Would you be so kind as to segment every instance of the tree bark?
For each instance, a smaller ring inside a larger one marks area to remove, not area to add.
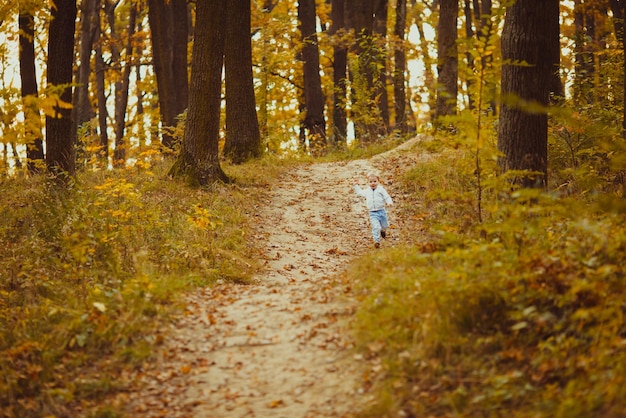
[[[196,0],[196,23],[193,49],[190,86],[189,107],[181,151],[174,165],[170,170],[170,174],[175,177],[184,177],[193,185],[208,185],[220,181],[227,182],[228,178],[221,168],[219,162],[219,139],[221,96],[221,77],[223,64],[228,0]]]
[[[455,114],[457,109],[458,81],[458,60],[457,33],[457,23],[459,7],[458,0],[440,0],[440,8],[439,21],[437,27],[437,38],[438,62],[437,66],[438,74],[436,108],[435,115],[436,119],[445,116]]]
[[[130,13],[127,31],[127,38],[125,50],[126,57],[124,66],[121,72],[119,86],[116,84],[115,117],[115,140],[114,163],[120,166],[124,166],[126,159],[126,152],[128,144],[125,138],[126,115],[127,111],[129,94],[130,74],[133,63],[133,40],[136,24],[137,10],[137,6],[134,1],[130,1]]]
[[[142,57],[145,52],[141,45],[137,44],[134,47],[134,53],[135,61],[134,63],[136,80],[134,94],[136,98],[136,114],[139,121],[143,120],[144,110],[144,103],[145,93],[142,87],[142,79],[141,66]],[[140,121],[138,125],[137,137],[138,141],[138,146],[141,152],[146,143],[146,139],[151,135],[146,131],[146,124]],[[138,20],[137,25],[136,32],[143,32],[142,18]]]
[[[347,89],[346,85],[347,77],[347,48],[339,42],[335,42],[333,49],[333,113],[332,117],[333,125],[333,137],[335,143],[345,143],[347,136],[347,122],[346,109]],[[346,30],[345,26],[344,11],[344,0],[332,0],[331,10],[332,24],[329,33],[331,36],[341,34]]]
[[[114,138],[112,142],[114,143],[113,160],[113,165],[119,168],[120,164],[119,158],[120,156],[118,148],[121,147],[123,139],[118,136],[118,124],[120,120],[125,124],[124,115],[121,111],[122,85],[121,66],[120,51],[121,39],[118,34],[116,22],[116,15],[115,10],[120,3],[120,0],[104,0],[104,11],[108,21],[109,55],[108,65],[106,67],[106,73],[111,74],[113,77],[105,75],[105,79],[113,79],[114,93],[113,126]]]
[[[229,0],[228,9],[225,56],[226,124],[226,138],[223,153],[235,163],[239,164],[261,155],[261,140],[259,126],[256,111],[256,103],[253,80],[252,66],[251,17],[250,0]]]
[[[148,0],[148,11],[151,33],[155,75],[156,75],[162,126],[162,145],[172,149],[174,145],[174,139],[168,131],[177,125],[177,116],[184,112],[188,103],[187,49],[188,31],[187,8],[185,0]]]
[[[298,17],[303,46],[302,51],[304,82],[304,96],[305,110],[304,127],[309,131],[309,149],[315,153],[321,153],[326,147],[326,128],[324,114],[324,97],[322,92],[319,59],[319,53],[316,30],[316,17],[315,0],[299,0],[298,5]]]
[[[384,135],[388,134],[390,124],[389,99],[387,89],[387,47],[386,49],[387,34],[388,0],[377,0],[375,5],[373,26],[374,40],[376,44],[374,60],[377,64],[376,67],[378,70],[377,79],[375,83],[376,87],[374,93],[373,100],[377,103],[379,112],[383,125],[381,130]]]
[[[375,95],[374,80],[374,50],[375,46],[373,42],[374,0],[345,0],[344,7],[344,15],[347,28],[354,32],[355,40],[350,52],[355,56],[354,62],[349,65],[350,78],[352,86],[351,116],[355,129],[355,137],[364,142],[373,142],[378,138],[380,119],[379,110],[372,99]]]
[[[34,41],[34,19],[30,10],[20,10],[19,21],[20,32],[19,36],[20,50],[19,54],[21,86],[21,93],[24,107],[25,131],[27,151],[27,165],[29,173],[34,173],[39,172],[42,167],[40,164],[44,161],[43,142],[43,138],[40,112],[36,100],[38,97],[38,89],[36,75]]]
[[[622,123],[622,135],[625,140],[626,138],[626,41],[624,36],[626,35],[626,5],[624,0],[620,0],[620,4],[622,11],[621,18],[622,16],[621,29],[621,38],[623,58],[622,67],[622,86],[623,100],[622,104],[623,108]],[[626,193],[623,192],[623,196],[626,196]]]
[[[434,122],[435,118],[436,100],[436,82],[434,72],[431,70],[435,60],[431,57],[429,49],[429,42],[426,38],[424,28],[424,23],[421,15],[416,18],[415,23],[417,29],[420,37],[419,47],[424,63],[424,92],[427,96],[427,102],[429,109],[429,119]]]
[[[64,86],[59,98],[62,102],[69,104],[72,100],[72,72],[74,53],[74,40],[76,9],[76,0],[57,0],[51,10],[51,20],[49,28],[47,70],[47,81],[50,86],[57,87]],[[46,163],[49,170],[56,175],[75,175],[75,135],[71,115],[71,109],[58,105],[55,110],[55,116],[46,116]]]
[[[483,45],[488,45],[492,42],[491,38],[494,30],[493,23],[490,18],[493,13],[493,9],[492,0],[483,0],[478,4],[478,0],[474,0],[476,18],[479,23],[477,34],[477,40]],[[498,106],[496,102],[496,96],[498,88],[496,81],[489,78],[484,81],[485,85],[484,92],[487,96],[486,98],[490,104],[489,109],[490,113],[495,116],[498,112]],[[491,67],[494,55],[490,55],[481,58],[481,64],[483,68]]]
[[[398,43],[394,51],[394,98],[395,128],[402,133],[408,133],[409,131],[407,120],[407,113],[406,78],[406,66],[405,34],[406,28],[406,0],[397,0],[396,9],[396,19],[394,27],[394,34]]]
[[[553,37],[559,37],[558,31],[554,33],[554,21],[559,19],[559,7],[558,0],[519,0],[507,9],[502,37],[502,60],[507,63],[502,68],[502,104],[498,130],[498,148],[503,156],[499,161],[502,171],[517,170],[527,171],[528,174],[516,175],[513,182],[523,187],[547,187],[547,134],[548,124],[547,109],[553,73],[553,64],[552,53],[546,46],[554,42]],[[529,65],[516,65],[515,62],[525,62]]]
[[[621,45],[623,53],[626,53],[626,42],[624,42],[624,34],[626,30],[626,9],[626,0],[610,0],[610,5],[613,16],[613,25],[616,38]],[[626,77],[624,76],[626,73],[626,55],[623,55],[622,65],[623,69],[621,76],[621,87],[623,111],[622,118],[622,135],[625,140],[626,138]]]
[[[92,71],[91,62],[91,56],[93,49],[93,44],[99,20],[96,14],[97,8],[97,0],[83,0],[81,4],[80,25],[80,35],[78,53],[79,65],[76,74],[76,82],[73,114],[75,123],[76,130],[83,125],[88,122],[95,116],[95,112],[91,104],[89,96],[89,89],[90,83],[89,78]]]
[[[101,25],[99,15],[96,28],[95,46],[96,94],[98,106],[98,123],[100,134],[100,156],[106,166],[108,165],[109,149],[109,144],[107,120],[108,118],[107,98],[105,90],[105,79],[106,65],[104,61],[103,54],[101,36]],[[98,0],[98,7],[100,1]]]
[[[470,0],[464,0],[465,31],[466,39],[470,48],[475,35],[473,19],[475,14],[472,9],[472,6]],[[473,94],[474,83],[471,77],[466,81],[467,89],[467,99],[468,107],[471,111],[475,108]],[[470,74],[474,73],[475,68],[474,59],[472,54],[469,49],[466,53],[467,66]],[[475,0],[476,4],[477,0]]]

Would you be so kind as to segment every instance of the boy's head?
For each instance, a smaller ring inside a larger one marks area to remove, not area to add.
[[[369,174],[368,177],[369,184],[372,189],[376,189],[379,183],[379,179],[377,175],[373,174]]]

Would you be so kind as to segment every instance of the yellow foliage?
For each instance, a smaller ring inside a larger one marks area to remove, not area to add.
[[[55,118],[60,118],[61,116],[59,109],[70,109],[73,107],[71,103],[65,102],[58,97],[48,96],[40,100],[39,104],[41,109],[47,116]]]

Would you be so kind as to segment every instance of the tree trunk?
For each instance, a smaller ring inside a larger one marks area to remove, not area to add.
[[[551,77],[549,87],[549,98],[556,101],[562,100],[565,96],[564,86],[560,76],[561,47],[560,42],[560,24],[558,16],[559,12],[557,9],[557,18],[553,18],[549,20],[551,26],[545,29],[544,29],[549,35],[548,43],[545,45],[549,57],[551,68]],[[555,8],[559,9],[558,0]]]
[[[319,60],[319,53],[316,30],[316,17],[315,0],[299,0],[298,5],[298,17],[303,45],[302,50],[304,81],[304,95],[305,111],[304,126],[309,131],[309,149],[315,153],[321,153],[326,147],[326,133],[324,113],[324,97],[322,93]]]
[[[623,112],[622,127],[622,135],[625,140],[626,138],[626,76],[625,78],[626,70],[626,43],[624,39],[624,35],[626,32],[626,0],[610,0],[610,4],[613,16],[613,24],[616,38],[621,45],[623,54],[622,59],[623,70],[621,76],[621,87]]]
[[[83,0],[81,4],[80,26],[80,35],[78,52],[79,64],[76,75],[76,81],[74,105],[73,112],[76,130],[89,121],[95,116],[95,112],[91,104],[89,96],[89,89],[90,83],[89,78],[92,71],[91,62],[91,56],[93,49],[93,44],[97,29],[96,26],[99,22],[96,13],[97,0]]]
[[[138,145],[140,152],[142,151],[150,134],[146,130],[146,124],[142,115],[144,115],[144,99],[145,93],[141,85],[142,83],[141,63],[144,52],[143,48],[138,44],[134,46],[134,51],[135,63],[134,62],[136,82],[134,94],[136,98],[136,113],[138,121],[137,132]],[[142,18],[138,20],[137,25],[136,32],[143,32]]]
[[[116,82],[115,119],[115,139],[114,164],[120,166],[124,166],[126,159],[126,150],[128,146],[125,136],[125,129],[126,123],[129,92],[130,76],[133,58],[133,38],[136,25],[137,5],[131,0],[130,9],[130,13],[127,31],[127,39],[125,51],[126,56],[125,63],[120,76],[119,90]]]
[[[472,41],[475,35],[473,24],[474,13],[473,12],[470,0],[464,0],[465,31],[468,48],[472,48]],[[467,89],[467,101],[469,110],[473,110],[475,106],[473,96],[474,82],[470,76],[466,81]],[[469,49],[466,53],[467,66],[470,74],[473,74],[475,69],[474,59],[472,54]]]
[[[377,79],[375,83],[376,87],[374,93],[373,100],[377,103],[379,112],[383,125],[380,130],[383,135],[387,134],[389,130],[390,124],[389,99],[387,89],[387,49],[386,44],[387,34],[388,0],[377,0],[374,11],[374,20],[373,24],[374,42],[376,42],[376,47],[374,50],[375,55],[373,58],[376,63],[376,67],[378,69]]]
[[[612,20],[614,28],[614,32],[617,40],[621,43],[623,39],[624,32],[623,27],[624,14],[625,10],[626,0],[610,0],[610,7],[612,12],[613,18]]]
[[[19,38],[20,49],[19,54],[21,86],[21,93],[23,100],[25,125],[25,137],[27,149],[27,165],[29,173],[35,173],[40,171],[43,167],[39,165],[44,161],[43,144],[43,138],[40,112],[37,105],[38,91],[35,62],[34,37],[34,20],[33,16],[29,10],[20,10],[19,21],[19,27],[20,31]]]
[[[596,75],[594,51],[597,52],[596,37],[595,13],[593,9],[593,3],[581,0],[575,0],[574,5],[575,39],[575,82],[573,87],[575,101],[580,104],[591,104],[594,100],[594,80]]]
[[[226,130],[226,138],[224,148],[224,154],[234,162],[238,164],[261,155],[261,141],[258,121],[256,111],[256,103],[253,80],[252,66],[251,17],[250,0],[230,0],[228,4],[225,57]]]
[[[548,125],[547,108],[553,73],[552,51],[545,47],[553,42],[553,37],[559,37],[558,31],[554,33],[554,20],[559,20],[559,7],[558,0],[519,0],[507,9],[502,37],[502,60],[508,63],[502,67],[502,105],[498,129],[498,148],[503,156],[499,162],[503,171],[516,170],[523,170],[529,173],[515,176],[513,182],[524,187],[547,187],[547,133]],[[530,65],[517,65],[514,63],[523,61]]]
[[[74,52],[74,40],[76,9],[76,0],[57,0],[51,10],[51,20],[49,28],[47,68],[47,82],[52,87],[64,87],[58,99],[69,105],[72,100],[72,75]],[[55,110],[55,116],[46,116],[46,163],[49,170],[58,175],[64,174],[75,175],[75,135],[71,115],[71,108],[59,103]]]
[[[101,24],[98,16],[98,21],[96,29],[95,48],[96,90],[96,94],[98,105],[98,123],[100,134],[100,145],[101,149],[99,154],[105,166],[108,166],[109,145],[107,121],[108,117],[107,99],[105,89],[105,79],[106,65],[104,61],[103,54],[101,36]]]
[[[347,48],[339,42],[335,42],[333,48],[333,117],[333,138],[335,143],[345,143],[347,136],[347,124],[346,109],[347,89],[346,85],[347,77]],[[341,31],[345,31],[344,6],[344,0],[332,0],[332,24],[328,34],[332,35],[336,35]]]
[[[185,131],[181,151],[174,165],[170,170],[170,174],[175,177],[184,177],[193,185],[208,185],[220,181],[227,182],[228,178],[222,170],[219,163],[219,139],[221,96],[221,77],[223,64],[228,0],[196,0],[196,23],[193,48],[189,102]]]
[[[105,79],[113,79],[114,91],[113,127],[114,137],[113,141],[114,145],[113,158],[113,165],[119,167],[120,165],[118,147],[121,146],[123,139],[118,136],[118,124],[121,118],[121,123],[125,123],[125,107],[122,114],[121,104],[122,92],[122,84],[120,50],[121,40],[117,33],[116,16],[115,10],[121,1],[118,0],[104,0],[104,9],[107,19],[109,27],[109,43],[109,61],[107,67],[107,73],[112,75],[110,76],[105,75]]]
[[[483,45],[488,45],[493,42],[492,37],[494,29],[493,23],[490,18],[493,13],[493,9],[492,0],[482,0],[478,6],[478,0],[474,0],[476,9],[475,12],[477,22],[480,22],[477,32],[477,40]],[[489,110],[492,115],[497,115],[498,111],[498,107],[496,101],[496,96],[498,88],[497,83],[491,78],[489,77],[483,81],[485,83],[484,94],[486,91],[487,98],[483,102],[487,101],[490,103]],[[491,67],[494,55],[489,55],[481,58],[481,63],[483,68]]]
[[[371,99],[375,95],[374,82],[374,50],[375,46],[373,42],[374,0],[345,0],[345,8],[344,15],[347,28],[354,32],[355,40],[351,50],[352,55],[355,56],[349,67],[352,88],[351,113],[351,118],[354,124],[356,138],[364,142],[374,142],[378,137],[380,118],[379,109]]]
[[[407,118],[407,101],[405,85],[406,85],[406,59],[405,42],[406,20],[406,0],[397,0],[396,9],[396,19],[394,27],[394,33],[398,43],[394,51],[394,102],[395,124],[395,129],[403,133],[409,133]]]
[[[154,69],[156,77],[163,131],[162,132],[162,144],[171,149],[174,145],[174,139],[168,131],[177,125],[177,116],[187,108],[188,97],[187,56],[188,25],[186,0],[148,0],[148,7],[149,23],[151,30]]]
[[[432,70],[432,66],[435,60],[430,56],[429,47],[429,41],[425,38],[424,23],[422,20],[422,16],[418,16],[415,22],[420,38],[419,47],[424,63],[424,92],[427,96],[427,101],[429,109],[429,119],[434,122],[435,118],[436,100],[436,83],[434,74]]]
[[[459,5],[457,0],[440,0],[440,11],[437,32],[438,42],[437,46],[438,54],[438,62],[437,66],[438,74],[436,108],[435,117],[439,118],[443,116],[452,115],[456,113],[457,107],[458,83],[458,61],[457,34],[457,24]]]
[[[187,4],[187,0],[170,0],[172,9],[173,23],[173,60],[172,64],[175,92],[175,99],[174,116],[175,120],[180,115],[187,109],[189,100],[189,74],[188,47],[190,38],[189,19],[189,12]]]

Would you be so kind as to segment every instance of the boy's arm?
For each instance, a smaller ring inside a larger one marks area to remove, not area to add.
[[[354,185],[353,187],[356,194],[360,196],[365,197],[365,191],[362,189],[361,188],[358,183],[358,179],[356,177],[354,180]]]
[[[386,204],[391,205],[393,205],[393,201],[392,199],[386,190],[386,189],[383,188],[383,196]]]
[[[357,195],[364,197],[366,197],[364,190],[357,184],[355,182],[354,186],[354,190]]]

